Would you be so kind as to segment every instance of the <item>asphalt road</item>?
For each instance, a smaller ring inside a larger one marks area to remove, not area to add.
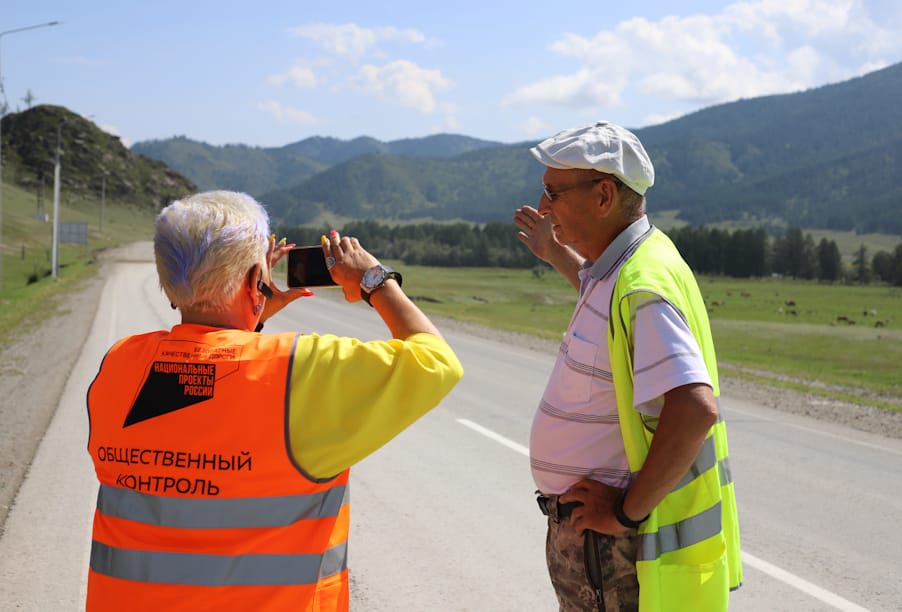
[[[352,609],[363,611],[557,610],[544,565],[544,522],[535,505],[526,447],[531,419],[554,356],[449,328],[445,333],[466,366],[465,378],[439,407],[352,471],[352,530],[350,546]],[[900,610],[902,599],[902,442],[768,409],[735,397],[722,400],[728,425],[742,530],[745,585],[732,596],[731,611]],[[93,328],[67,383],[60,404],[10,512],[0,544],[0,609],[38,612],[82,609],[96,484],[85,448],[87,433],[84,395],[108,345],[123,335],[172,325],[177,317],[160,292],[152,263],[119,263],[104,290]],[[329,332],[367,338],[386,337],[385,328],[371,309],[320,295],[297,302],[267,324],[267,331]]]

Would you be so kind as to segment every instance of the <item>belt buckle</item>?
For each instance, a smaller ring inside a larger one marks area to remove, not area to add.
[[[550,501],[549,497],[543,495],[539,495],[536,497],[536,501],[543,515],[548,516],[550,515],[550,510],[548,505]]]
[[[551,497],[540,494],[535,498],[542,514],[548,517],[556,523],[560,523],[560,505],[557,496]]]

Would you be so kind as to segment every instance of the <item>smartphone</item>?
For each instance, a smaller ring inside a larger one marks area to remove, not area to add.
[[[324,255],[321,246],[306,246],[293,248],[288,252],[287,271],[287,287],[317,287],[336,286],[337,284],[332,278],[326,265]]]

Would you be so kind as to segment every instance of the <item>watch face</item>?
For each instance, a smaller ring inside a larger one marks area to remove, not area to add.
[[[368,269],[364,274],[362,280],[362,284],[366,287],[373,288],[382,284],[385,280],[386,272],[381,266],[375,266]]]

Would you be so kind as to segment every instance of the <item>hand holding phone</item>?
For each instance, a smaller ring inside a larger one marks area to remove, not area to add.
[[[292,248],[288,253],[287,270],[287,287],[324,287],[335,286],[338,284],[333,279],[326,265],[325,258],[321,246],[306,246]]]

